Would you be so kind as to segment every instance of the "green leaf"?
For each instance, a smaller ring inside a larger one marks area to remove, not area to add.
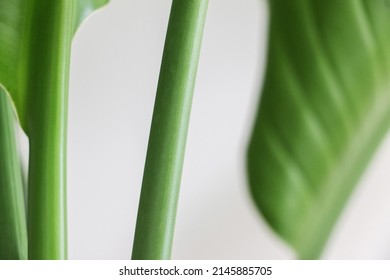
[[[390,7],[385,0],[329,0],[325,1],[311,0],[296,0],[292,1],[270,0],[271,19],[267,71],[261,101],[248,151],[248,169],[251,192],[256,203],[265,218],[276,232],[295,248],[300,258],[318,258],[339,215],[376,149],[389,128],[390,120]]]
[[[27,230],[23,188],[21,165],[17,148],[17,144],[15,132],[16,119],[9,99],[2,87],[0,87],[0,260],[19,259],[27,259]]]
[[[109,2],[109,0],[64,0],[58,1],[54,4],[50,4],[48,0],[0,0],[0,83],[7,91],[10,94],[17,109],[17,112],[23,128],[27,130],[29,99],[34,98],[28,87],[28,81],[29,73],[34,72],[30,63],[35,53],[31,53],[31,46],[34,42],[41,41],[44,34],[39,30],[47,24],[54,28],[64,25],[71,26],[69,30],[72,36],[87,16],[97,9]],[[51,13],[54,11],[52,6],[61,7],[68,15],[59,23],[59,14],[55,15]],[[66,7],[63,3],[62,2],[66,3]]]
[[[29,137],[30,143],[29,175],[28,182],[28,228],[29,246],[28,253],[30,259],[63,259],[67,257],[66,232],[66,162],[67,98],[70,54],[72,37],[78,26],[85,17],[95,9],[106,3],[109,0],[0,0],[0,83],[7,91],[14,103],[21,125]]]
[[[178,200],[191,108],[202,39],[208,4],[208,0],[173,0],[164,50],[155,104],[142,186],[132,258],[137,259],[170,259],[171,253]]]

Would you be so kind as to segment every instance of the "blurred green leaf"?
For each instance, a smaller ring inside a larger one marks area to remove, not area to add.
[[[279,235],[295,248],[300,258],[318,258],[341,211],[376,149],[389,128],[390,120],[390,8],[386,0],[328,0],[324,1],[312,0],[270,0],[270,29],[267,71],[259,108],[248,151],[248,169],[251,192],[256,203],[266,220]]]

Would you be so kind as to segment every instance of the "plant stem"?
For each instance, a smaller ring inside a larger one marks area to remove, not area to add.
[[[164,51],[150,135],[145,167],[132,255],[132,259],[170,259],[171,251],[182,170],[193,94],[204,26],[207,12],[208,0],[173,0]]]
[[[28,209],[29,259],[67,259],[66,191],[66,152],[67,130],[67,105],[68,79],[72,33],[72,16],[74,1],[64,0],[42,0],[33,2],[32,19],[33,24],[29,50],[30,54],[30,69],[37,69],[30,73],[26,88],[31,91],[29,105],[27,130],[30,140],[29,186]]]
[[[27,259],[27,231],[23,185],[21,166],[17,146],[15,131],[15,116],[10,104],[10,100],[1,86],[0,89],[0,260],[6,260]]]

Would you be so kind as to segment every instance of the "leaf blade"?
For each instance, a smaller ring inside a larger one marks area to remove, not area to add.
[[[17,149],[17,142],[14,128],[16,124],[13,111],[9,99],[4,90],[0,86],[0,214],[0,259],[5,260],[27,259],[27,227],[24,201],[23,184],[21,166]]]
[[[6,90],[11,97],[17,111],[17,115],[24,130],[26,130],[28,104],[28,90],[26,87],[29,65],[29,48],[32,39],[30,33],[35,33],[31,29],[34,6],[40,1],[35,0],[31,1],[17,0],[0,0],[0,36],[1,40],[0,49],[0,83]],[[70,0],[73,4],[70,6],[73,11],[70,19],[72,28],[74,34],[86,18],[93,12],[107,4],[110,0]]]
[[[272,228],[295,249],[301,258],[318,258],[338,216],[389,126],[389,112],[390,105],[389,84],[386,79],[389,67],[389,57],[384,50],[390,45],[390,36],[388,10],[384,1],[317,1],[307,0],[287,1],[274,0],[270,2],[271,12],[271,25],[267,71],[263,92],[247,154],[248,173],[251,191],[256,204]]]

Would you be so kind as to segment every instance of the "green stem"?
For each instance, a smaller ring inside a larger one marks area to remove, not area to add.
[[[144,174],[132,255],[132,259],[170,259],[171,251],[182,170],[187,135],[193,94],[204,26],[208,4],[208,0],[173,0],[164,51],[151,129]]]
[[[0,260],[13,259],[27,259],[27,232],[24,195],[21,165],[17,148],[17,144],[15,132],[15,116],[11,106],[10,101],[2,87],[0,87]]]
[[[27,89],[31,91],[29,105],[27,130],[30,140],[29,186],[28,209],[29,259],[67,259],[66,191],[66,151],[67,129],[67,105],[68,79],[72,33],[72,16],[74,1],[70,0],[40,0],[33,1],[32,14],[33,31],[31,35],[29,51],[30,55],[30,69],[38,69],[29,74],[29,78],[27,82]]]

